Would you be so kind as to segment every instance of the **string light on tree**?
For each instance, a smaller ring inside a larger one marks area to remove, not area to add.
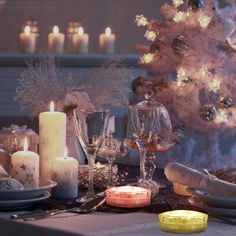
[[[227,123],[228,121],[228,113],[227,111],[223,109],[219,109],[216,116],[215,121],[215,123],[219,124],[223,123]]]
[[[208,84],[209,91],[215,92],[215,93],[219,90],[221,86],[221,82],[220,78],[216,77]]]
[[[147,30],[145,34],[144,35],[145,38],[149,41],[150,41],[154,42],[157,36],[156,32],[152,30]]]
[[[146,26],[148,23],[147,17],[146,19],[143,15],[137,15],[135,21],[135,22],[139,27],[142,26]]]
[[[187,16],[184,12],[180,11],[175,15],[175,18],[174,16],[173,20],[178,23],[183,22],[185,22],[187,18]]]
[[[208,27],[208,26],[211,21],[211,17],[210,17],[206,15],[201,15],[198,19],[198,21],[202,29],[203,28],[204,29]]]
[[[172,0],[173,5],[177,8],[183,4],[184,4],[184,1],[182,0]]]
[[[143,64],[147,64],[152,62],[154,58],[154,54],[150,53],[146,53],[148,54],[144,54],[140,59],[140,62]]]

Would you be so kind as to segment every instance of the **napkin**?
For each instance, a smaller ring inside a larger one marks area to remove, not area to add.
[[[202,190],[210,194],[217,196],[229,198],[236,198],[236,184],[234,184],[221,180],[214,176],[208,173],[202,173],[194,169],[188,167],[176,162],[172,162],[167,165],[164,170],[165,174],[169,181],[174,182],[191,187],[193,188]]]
[[[18,181],[14,179],[10,178],[10,177],[1,165],[0,166],[0,191],[11,190],[20,190],[24,189],[24,186]]]

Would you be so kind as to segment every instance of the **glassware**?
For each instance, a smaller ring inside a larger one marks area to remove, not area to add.
[[[108,166],[109,170],[108,179],[108,185],[106,186],[110,187],[114,186],[113,181],[113,176],[112,167],[115,160],[115,159],[123,157],[127,155],[129,151],[130,144],[130,140],[125,138],[124,139],[120,138],[113,138],[111,135],[108,137],[103,138],[103,142],[100,149],[98,153],[99,156],[107,159],[109,165]]]
[[[131,124],[131,126],[132,134],[138,147],[140,155],[140,179],[144,180],[146,179],[145,164],[145,160],[146,156],[147,148],[150,143],[152,139],[154,134],[156,134],[156,133],[159,128],[159,111],[158,107],[150,105],[150,106],[144,102],[142,102],[135,105],[129,106],[129,117]]]
[[[76,133],[82,147],[86,155],[88,160],[89,170],[89,180],[88,191],[85,196],[80,199],[81,202],[86,202],[92,199],[96,198],[93,185],[93,171],[95,159],[100,147],[102,143],[102,139],[105,137],[107,130],[107,126],[110,112],[106,109],[90,110],[85,111],[78,108],[74,110],[74,117]]]

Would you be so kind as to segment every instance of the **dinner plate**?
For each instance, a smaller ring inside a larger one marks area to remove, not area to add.
[[[31,188],[27,188],[20,190],[8,190],[0,191],[0,201],[5,200],[18,200],[31,199],[41,197],[52,188],[56,186],[56,182],[55,182],[51,180],[40,180],[39,182],[39,186],[37,187]]]
[[[31,198],[19,200],[0,200],[0,209],[3,210],[11,210],[24,208],[30,206],[34,203],[36,203],[44,200],[49,198],[52,195],[48,192],[45,192],[42,196],[34,198]]]
[[[236,199],[230,198],[221,197],[212,195],[206,192],[199,190],[191,188],[186,189],[194,195],[198,197],[204,202],[208,205],[210,206],[214,206],[220,208],[218,207],[225,208],[236,208]],[[236,212],[236,209],[235,210]]]

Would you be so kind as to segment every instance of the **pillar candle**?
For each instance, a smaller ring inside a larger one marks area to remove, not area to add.
[[[34,53],[36,50],[36,34],[32,33],[31,34],[31,30],[30,26],[25,26],[24,31],[25,32],[20,33],[19,38],[20,48],[21,52],[26,53]]]
[[[57,185],[53,190],[53,197],[63,199],[67,199],[76,198],[78,195],[78,162],[75,158],[66,156],[68,155],[67,154],[66,152],[63,157],[58,157],[53,161],[52,168],[52,178],[56,183],[57,181]]]
[[[62,156],[64,152],[64,148],[66,144],[66,114],[62,112],[58,112],[54,111],[54,104],[52,101],[50,104],[50,111],[40,113],[39,118],[39,132],[40,136],[39,137],[40,141],[39,145],[40,153],[40,158],[41,178],[46,179],[51,179],[51,169],[53,160],[57,157]]]
[[[53,53],[63,53],[64,51],[64,46],[65,36],[64,34],[59,32],[59,30],[58,26],[54,26],[53,28],[53,32],[49,34],[48,39],[48,41],[49,51]]]
[[[84,32],[84,31],[83,27],[79,27],[78,30],[78,32],[73,34],[73,51],[76,53],[80,53],[84,54],[88,53],[89,37],[89,35],[85,33]]]
[[[116,37],[114,33],[113,35],[111,32],[111,30],[108,26],[105,30],[105,33],[100,34],[99,39],[100,50],[102,53],[106,53],[109,54],[114,53],[115,49],[115,41]]]
[[[38,186],[39,180],[39,156],[36,152],[28,151],[28,142],[27,138],[25,138],[24,143],[24,150],[15,152],[12,156],[12,164],[11,177],[17,180],[23,184],[25,188],[36,187]]]

